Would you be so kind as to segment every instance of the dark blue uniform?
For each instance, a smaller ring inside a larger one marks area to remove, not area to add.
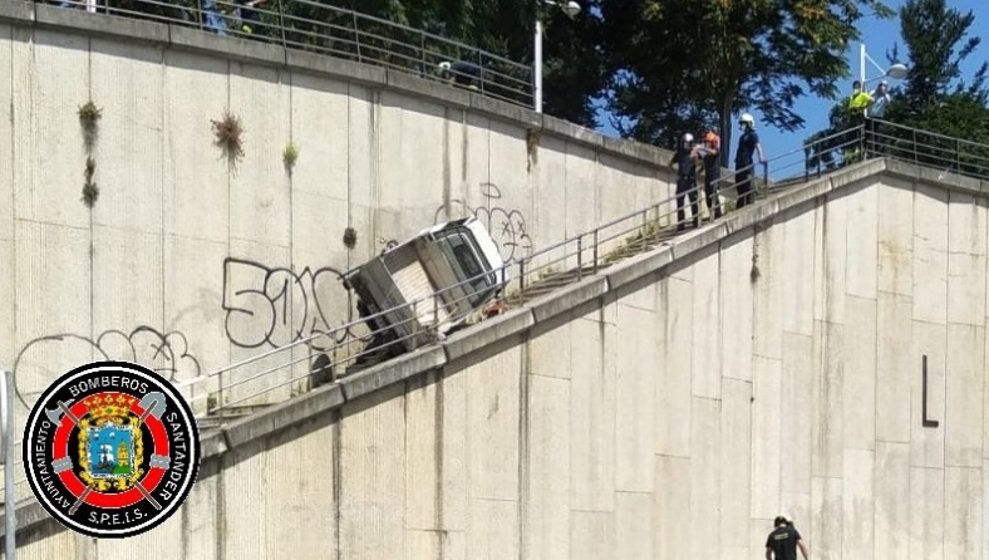
[[[752,172],[753,156],[759,141],[758,135],[753,130],[749,129],[744,132],[740,138],[735,160],[736,174],[736,186],[738,197],[737,209],[753,202],[752,193],[752,181],[751,183]]]

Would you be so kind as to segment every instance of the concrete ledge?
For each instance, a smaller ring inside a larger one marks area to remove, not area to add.
[[[286,64],[293,69],[301,71],[330,76],[366,85],[384,86],[386,82],[386,70],[382,67],[368,65],[311,52],[295,50],[290,48],[286,50]]]
[[[580,143],[585,144],[595,149],[600,149],[604,147],[606,142],[605,137],[594,131],[568,121],[545,115],[542,115],[542,128],[544,132],[559,135]]]
[[[169,41],[169,31],[168,24],[119,16],[102,15],[98,18],[82,9],[76,9],[64,8],[53,5],[38,4],[35,8],[35,20],[38,25],[44,27],[70,27],[92,34],[125,37],[130,41],[156,43],[163,44]]]
[[[16,527],[16,531],[18,535],[23,531],[46,521],[57,523],[32,495],[32,496],[15,505]],[[4,523],[5,517],[0,511],[0,537],[4,536],[6,524]]]
[[[229,448],[227,440],[222,430],[213,430],[209,432],[201,434],[200,442],[201,446],[201,460],[204,461],[210,458],[219,456],[227,452]]]
[[[607,280],[609,291],[615,290],[656,271],[672,262],[673,256],[670,246],[661,249],[655,248],[644,254],[639,255],[606,270],[605,276]]]
[[[703,229],[671,244],[670,252],[672,256],[671,262],[683,258],[719,241],[728,236],[731,232],[725,223],[721,223],[707,229]]]
[[[483,347],[519,333],[531,327],[535,322],[532,311],[526,308],[511,311],[503,315],[483,321],[448,338],[442,345],[446,354],[447,362],[451,362],[455,359],[471,353]]]
[[[587,302],[602,296],[608,291],[608,283],[606,277],[600,275],[589,278],[538,298],[529,305],[532,310],[533,319],[538,323],[558,315]]]
[[[469,100],[470,107],[482,113],[515,122],[526,128],[538,128],[543,125],[541,115],[530,109],[488,97],[475,93],[469,93]]]
[[[282,46],[235,37],[226,37],[204,32],[198,29],[173,25],[168,27],[170,44],[178,49],[219,54],[234,60],[281,66],[286,65],[286,51]]]
[[[860,182],[864,179],[873,175],[883,172],[887,169],[885,159],[872,159],[852,165],[843,169],[839,172],[830,174],[831,189],[836,190],[851,184]]]
[[[336,383],[321,387],[295,398],[263,410],[227,425],[222,428],[227,444],[231,449],[256,439],[270,435],[294,424],[299,423],[340,406],[345,401],[341,386]]]
[[[604,149],[627,158],[636,160],[666,169],[673,169],[668,165],[673,153],[650,145],[619,138],[604,137]]]
[[[348,402],[382,388],[405,380],[421,373],[442,367],[446,362],[444,349],[439,344],[430,347],[397,357],[349,377],[345,377],[340,383],[343,390],[344,399]]]
[[[831,182],[829,178],[824,178],[815,181],[803,187],[787,192],[781,194],[776,200],[780,210],[785,210],[827,194],[831,189]]]
[[[0,21],[24,24],[29,24],[34,21],[34,3],[20,0],[8,0],[5,2],[0,3]]]
[[[438,82],[418,77],[396,70],[389,69],[385,71],[385,82],[392,88],[401,92],[427,98],[431,101],[448,106],[453,106],[457,108],[468,108],[470,103],[470,94],[466,91]]]

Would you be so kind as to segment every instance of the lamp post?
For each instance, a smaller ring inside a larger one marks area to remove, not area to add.
[[[543,107],[543,91],[542,68],[543,63],[542,42],[542,22],[539,13],[539,7],[537,4],[534,30],[534,107],[537,113],[542,113]],[[536,0],[548,5],[560,8],[563,13],[573,20],[580,12],[581,8],[580,4],[575,1],[571,0],[565,2],[562,0]]]
[[[863,91],[867,82],[885,77],[899,80],[905,78],[908,72],[908,68],[904,64],[900,63],[894,64],[887,69],[884,69],[869,56],[866,51],[866,47],[864,43],[860,43],[859,72],[859,80],[862,85]],[[866,61],[871,62],[883,75],[869,79],[866,78]]]

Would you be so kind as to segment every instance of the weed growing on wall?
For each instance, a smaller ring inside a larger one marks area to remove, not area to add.
[[[285,147],[283,151],[283,162],[288,174],[291,175],[293,169],[299,156],[299,147],[294,143],[290,141]]]
[[[99,122],[102,116],[101,109],[90,99],[78,108],[77,113],[82,130],[84,146],[87,155],[84,173],[84,182],[82,192],[82,200],[89,209],[93,208],[99,196],[99,191],[94,179],[96,168],[96,162],[94,158],[94,152],[99,135]]]
[[[231,166],[235,166],[244,157],[243,141],[244,129],[239,117],[226,110],[219,120],[211,120],[211,126],[215,136],[214,145],[221,149],[223,155]]]
[[[352,249],[356,246],[357,240],[357,233],[355,229],[348,226],[345,230],[343,236],[343,243],[347,249]]]
[[[87,152],[91,152],[95,145],[98,138],[99,124],[102,115],[101,110],[91,99],[78,108],[77,114],[82,128],[84,142]]]
[[[85,170],[84,172],[83,201],[88,208],[92,208],[95,204],[99,195],[99,191],[97,186],[93,179],[96,167],[96,161],[91,157],[87,157]]]
[[[531,172],[532,166],[538,164],[538,149],[541,135],[541,131],[536,129],[527,129],[526,134],[526,144],[528,157],[527,162],[527,173]]]

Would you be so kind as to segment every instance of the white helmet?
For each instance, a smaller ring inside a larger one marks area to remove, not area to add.
[[[748,113],[743,113],[738,120],[742,124],[747,124],[754,129],[755,126],[755,121],[752,115]]]
[[[690,133],[688,132],[683,135],[682,140],[684,144],[689,144],[693,142],[694,140],[694,136]]]

